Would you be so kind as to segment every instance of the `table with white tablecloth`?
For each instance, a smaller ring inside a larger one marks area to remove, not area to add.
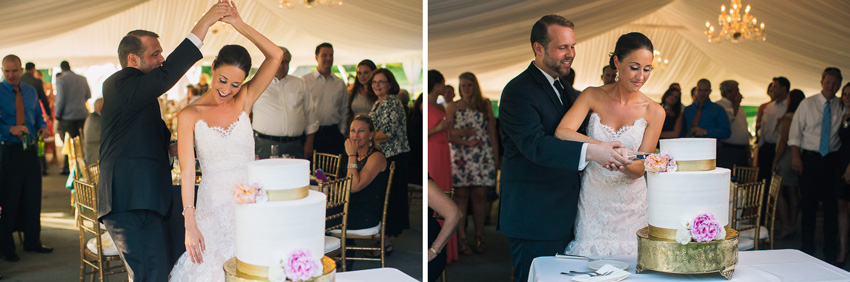
[[[845,281],[850,281],[850,273],[802,252],[798,250],[766,250],[762,251],[745,251],[739,252],[738,262],[731,281],[753,282],[794,281]],[[571,276],[559,274],[563,272],[573,271],[590,271],[586,260],[578,259],[566,259],[546,256],[534,259],[531,266],[528,281],[532,282],[565,281],[571,281]],[[639,274],[634,274],[637,256],[616,256],[604,259],[620,260],[629,264],[627,271],[632,273],[625,281],[728,281],[718,273],[684,275],[664,273],[647,270]]]
[[[335,281],[338,282],[393,282],[417,282],[417,280],[395,268],[377,268],[375,269],[359,270],[355,271],[339,272],[335,273]]]

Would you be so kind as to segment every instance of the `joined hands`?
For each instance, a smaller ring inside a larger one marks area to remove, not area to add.
[[[627,156],[635,153],[622,145],[621,142],[613,141],[611,142],[607,142],[596,144],[588,144],[586,154],[586,159],[589,161],[595,161],[607,169],[612,171],[624,169],[626,166],[631,164]]]

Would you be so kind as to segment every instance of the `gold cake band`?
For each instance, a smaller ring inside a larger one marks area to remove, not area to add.
[[[237,258],[236,261],[237,266],[236,268],[238,276],[245,278],[255,280],[264,280],[268,279],[268,267],[266,266],[255,265],[243,262]]]
[[[716,167],[716,159],[711,159],[709,160],[683,161],[676,161],[677,169],[679,171],[703,171],[714,170]]]
[[[676,239],[676,234],[677,230],[673,229],[657,227],[650,225],[649,226],[649,235],[651,238],[655,238],[665,240],[671,240],[675,241]],[[728,227],[728,225],[724,227],[724,228]]]
[[[266,190],[268,201],[283,201],[296,200],[304,198],[308,196],[309,192],[309,185],[302,187],[293,189],[281,190]]]

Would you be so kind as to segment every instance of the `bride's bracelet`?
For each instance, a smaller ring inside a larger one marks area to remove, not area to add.
[[[181,213],[184,217],[185,215],[185,213],[187,209],[192,208],[190,209],[195,210],[195,207],[191,205],[184,207],[182,213]]]

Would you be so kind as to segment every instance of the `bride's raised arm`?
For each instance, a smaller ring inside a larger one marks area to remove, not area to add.
[[[265,57],[257,72],[253,78],[243,86],[242,91],[246,92],[244,111],[250,114],[253,104],[257,99],[265,90],[272,80],[283,58],[283,51],[270,40],[249,25],[245,23],[239,14],[233,1],[229,1],[233,10],[231,15],[221,19],[221,21],[231,24],[237,31],[248,39],[258,47]]]
[[[566,114],[564,115],[555,132],[555,137],[559,139],[595,144],[602,143],[601,141],[590,138],[583,134],[576,132],[582,123],[590,110],[590,106],[592,103],[595,88],[588,88],[582,92]]]

